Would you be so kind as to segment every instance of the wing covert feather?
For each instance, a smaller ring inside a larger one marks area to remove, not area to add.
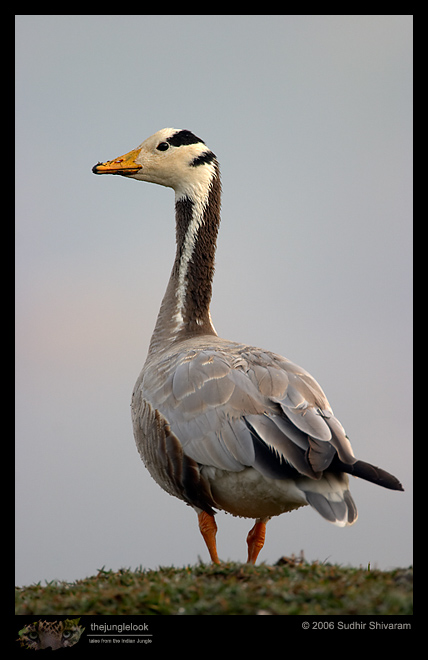
[[[324,393],[316,381],[304,370],[282,357],[265,351],[225,342],[226,346],[184,351],[168,361],[164,359],[150,384],[142,382],[142,396],[149,396],[144,391],[149,384],[151,402],[168,421],[173,432],[180,440],[185,454],[198,463],[237,472],[247,466],[257,467],[257,456],[261,453],[255,451],[255,442],[262,442],[269,450],[262,455],[271,457],[272,462],[285,462],[301,474],[317,479],[330,464],[337,450],[341,462],[355,462],[350,444],[340,423],[335,419]]]

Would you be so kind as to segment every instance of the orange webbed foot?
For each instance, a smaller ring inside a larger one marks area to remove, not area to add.
[[[255,564],[255,563],[260,552],[263,547],[265,540],[266,528],[266,524],[267,520],[258,520],[250,531],[247,537],[248,551],[248,558],[247,563]]]
[[[209,551],[211,559],[213,563],[220,564],[220,561],[217,553],[216,542],[217,525],[213,516],[203,511],[198,514],[199,528]]]

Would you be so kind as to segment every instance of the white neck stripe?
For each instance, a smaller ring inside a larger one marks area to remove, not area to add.
[[[185,196],[192,202],[192,218],[189,224],[183,243],[179,267],[176,295],[177,304],[175,316],[177,323],[181,325],[184,323],[183,313],[185,305],[185,301],[187,290],[187,277],[188,267],[194,251],[199,230],[204,220],[204,213],[207,206],[211,183],[215,174],[215,167],[211,164],[203,166],[210,170],[210,176],[198,186],[198,195],[193,191],[193,195],[191,196],[181,194],[176,196],[176,201],[182,200]]]

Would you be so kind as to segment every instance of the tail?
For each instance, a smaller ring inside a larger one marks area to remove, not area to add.
[[[331,467],[334,471],[338,470],[350,474],[355,477],[361,478],[368,481],[389,489],[401,491],[405,491],[399,480],[394,476],[382,469],[372,465],[369,463],[359,460],[352,464],[347,464],[337,459],[332,462]]]
[[[397,478],[389,473],[366,462],[357,460],[354,464],[345,463],[339,460],[337,454],[328,469],[319,480],[307,478],[300,479],[297,485],[304,493],[307,501],[319,514],[330,522],[339,526],[351,525],[356,521],[358,516],[356,506],[348,489],[348,478],[345,473],[361,478],[389,489],[403,491],[403,487]]]
[[[306,477],[301,479],[297,482],[297,486],[303,491],[307,502],[311,506],[324,518],[330,522],[340,527],[351,525],[357,520],[358,515],[356,506],[348,488],[349,484],[348,476],[342,473],[325,472],[319,480],[313,479]]]

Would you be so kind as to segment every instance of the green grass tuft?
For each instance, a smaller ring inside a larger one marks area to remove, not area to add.
[[[97,575],[73,583],[59,582],[40,583],[16,589],[16,614],[31,615],[45,614],[78,615],[244,615],[267,614],[290,615],[405,615],[412,614],[412,598],[413,570],[400,568],[389,571],[348,567],[326,564],[285,561],[274,566],[262,564],[251,566],[246,564],[226,563],[219,565],[199,565],[180,568],[162,567],[157,570],[136,570],[122,569],[115,571],[100,569]]]

